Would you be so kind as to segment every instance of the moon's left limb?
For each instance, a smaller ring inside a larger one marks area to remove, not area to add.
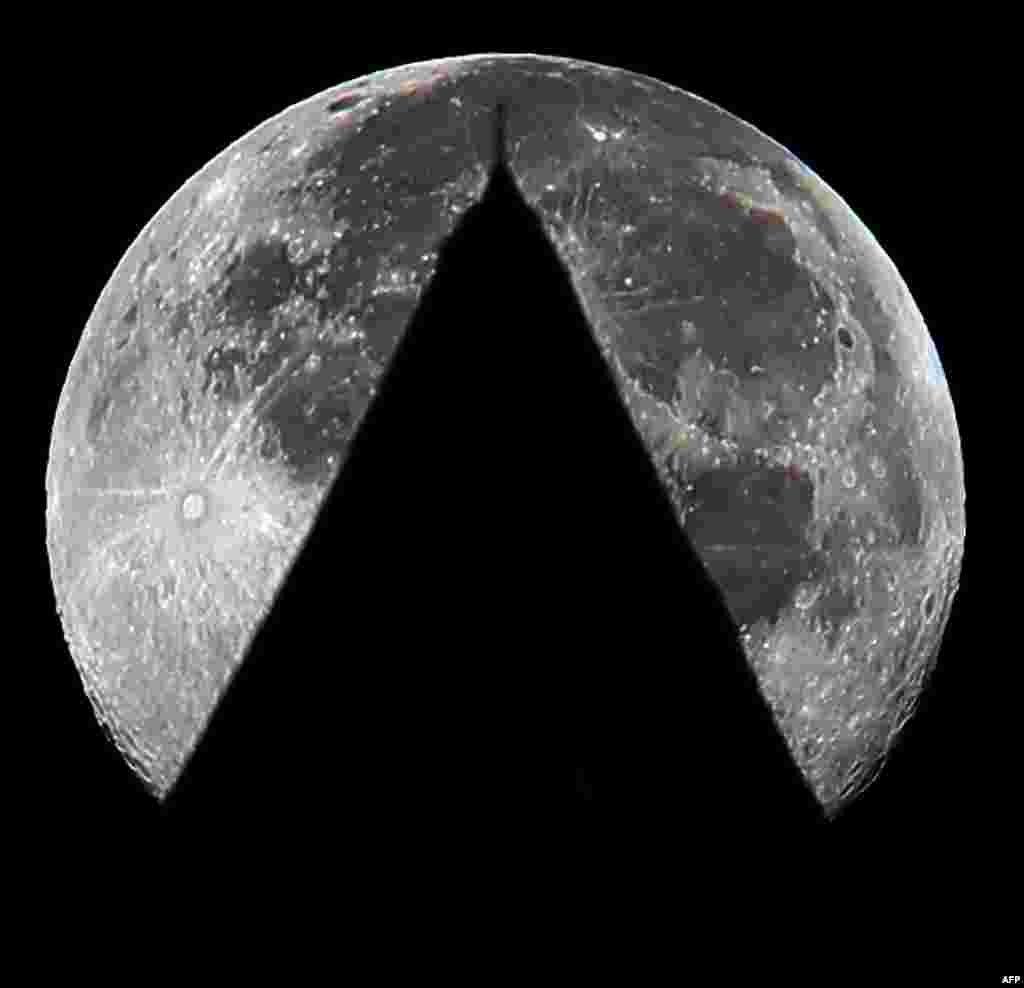
[[[479,132],[481,112],[470,91],[456,99],[449,80],[459,72],[431,67],[360,82],[358,101],[319,96],[236,142],[178,192],[128,250],[101,296],[80,343],[58,407],[48,473],[48,546],[63,626],[91,700],[127,758],[159,796],[171,788],[296,554],[344,458],[436,261],[437,250],[464,210],[480,195],[493,147]],[[389,134],[408,146],[386,143]]]

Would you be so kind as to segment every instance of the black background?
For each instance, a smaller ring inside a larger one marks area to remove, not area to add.
[[[527,822],[563,818],[568,796],[564,755],[575,753],[579,822],[656,856],[688,843],[748,843],[769,832],[824,829],[788,765],[729,637],[722,607],[694,564],[612,394],[568,291],[524,215],[508,239],[492,240],[481,215],[468,217],[447,261],[463,277],[437,286],[359,440],[347,477],[176,791],[162,807],[144,792],[97,726],[64,643],[49,587],[40,500],[31,599],[40,645],[34,668],[48,726],[22,745],[31,794],[19,811],[38,837],[75,826],[193,842],[213,830],[243,844],[296,840],[329,857],[339,837],[361,848],[484,845],[513,826],[519,843],[544,840]],[[937,63],[877,65],[871,76],[843,72],[841,58],[813,78],[757,43],[725,65],[712,54],[636,56],[647,47],[570,45],[518,48],[587,59],[651,74],[710,99],[779,140],[835,187],[875,234],[902,272],[935,338],[958,412],[971,492],[974,451],[986,426],[974,421],[963,244],[975,221],[950,198],[949,95],[937,100]],[[40,129],[47,185],[67,192],[50,201],[54,231],[66,240],[46,322],[51,352],[38,370],[39,484],[56,401],[82,328],[117,261],[145,223],[190,175],[231,141],[290,104],[370,70],[441,55],[511,48],[484,45],[377,49],[366,55],[275,62],[218,74],[166,72],[144,52],[62,62],[53,85],[72,94]],[[1011,766],[983,664],[1007,661],[1007,648],[976,601],[975,542],[969,538],[963,576],[932,685],[878,782],[830,828],[833,834],[979,851],[980,838],[1003,832],[1003,770]],[[514,201],[495,196],[487,206],[490,221],[516,216]]]

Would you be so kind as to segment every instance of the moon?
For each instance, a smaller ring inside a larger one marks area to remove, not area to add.
[[[794,762],[829,817],[867,788],[926,687],[957,590],[966,533],[963,461],[954,407],[938,353],[906,284],[870,231],[824,181],[772,138],[708,101],[646,76],[560,57],[488,54],[417,63],[352,80],[290,107],[231,144],[181,187],[148,223],[117,264],[84,329],[57,405],[47,470],[47,547],[56,602],[70,653],[98,718],[127,762],[159,800],[175,787],[317,519],[437,267],[439,253],[500,167],[506,169],[560,257],[622,400],[687,538],[720,591],[746,657]]]

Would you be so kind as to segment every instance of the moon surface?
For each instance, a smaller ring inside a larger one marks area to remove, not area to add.
[[[873,779],[928,681],[958,584],[965,536],[963,465],[956,418],[941,362],[913,298],[888,256],[843,200],[785,148],[723,109],[657,80],[595,64],[531,55],[478,55],[410,65],[354,80],[291,107],[227,147],[170,198],[119,261],[85,327],[58,403],[47,472],[47,546],[64,635],[96,714],[127,761],[159,799],[174,788],[318,516],[450,236],[501,166],[560,256],[628,413],[685,533],[721,593],[758,684],[795,762],[825,813],[834,814]]]

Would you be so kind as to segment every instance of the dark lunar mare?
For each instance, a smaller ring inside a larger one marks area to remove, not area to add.
[[[812,517],[814,488],[811,480],[805,473],[767,466],[750,454],[736,465],[702,472],[694,479],[692,492],[682,499],[687,517],[686,533],[718,584],[737,625],[750,627],[761,619],[774,623],[782,609],[791,604],[798,585],[822,577],[827,562],[807,543],[806,528]]]

